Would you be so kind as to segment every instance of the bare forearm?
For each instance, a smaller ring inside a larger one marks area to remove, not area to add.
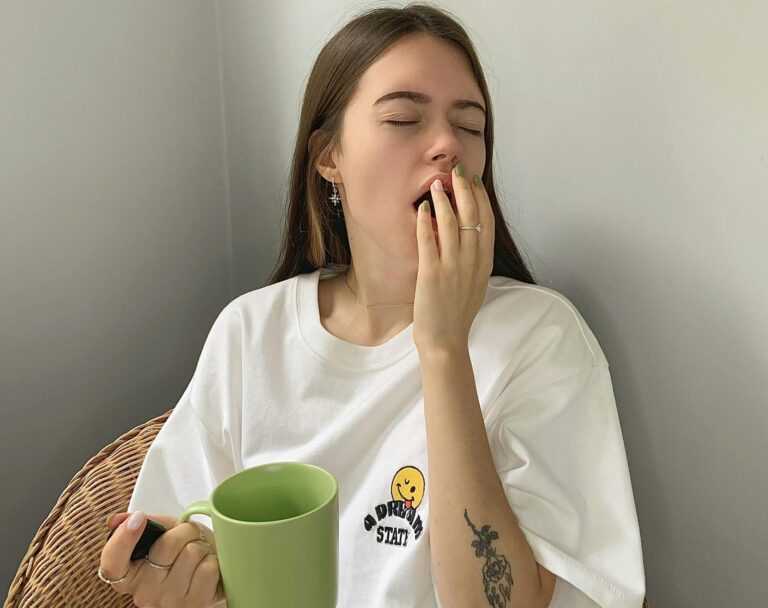
[[[509,608],[536,608],[544,606],[537,563],[505,495],[494,465],[479,404],[469,349],[450,352],[420,353],[427,434],[430,508],[429,515],[432,561],[440,601],[443,607],[489,606]]]

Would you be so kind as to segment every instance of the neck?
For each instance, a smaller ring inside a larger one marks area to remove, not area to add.
[[[350,265],[349,270],[340,277],[338,302],[346,320],[372,339],[384,338],[397,333],[413,321],[413,306],[416,276],[404,275],[399,277],[389,272],[358,272],[354,265]]]

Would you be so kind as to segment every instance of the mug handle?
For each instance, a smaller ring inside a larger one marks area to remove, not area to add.
[[[177,524],[178,525],[187,521],[191,515],[198,514],[205,515],[212,519],[212,512],[209,500],[202,500],[193,503],[187,507],[187,508],[179,517]]]

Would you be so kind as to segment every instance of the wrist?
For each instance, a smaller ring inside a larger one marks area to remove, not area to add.
[[[416,347],[420,361],[422,365],[442,365],[469,356],[468,344],[463,343],[435,345]]]

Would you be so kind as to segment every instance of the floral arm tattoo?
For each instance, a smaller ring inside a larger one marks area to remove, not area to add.
[[[490,606],[497,608],[505,608],[511,596],[511,588],[513,584],[513,579],[511,573],[511,567],[504,555],[499,555],[491,546],[491,542],[499,537],[498,533],[490,529],[490,525],[484,525],[479,532],[471,521],[465,508],[464,516],[468,524],[477,538],[471,545],[475,550],[476,557],[484,557],[486,561],[483,567],[483,576],[484,590]]]

